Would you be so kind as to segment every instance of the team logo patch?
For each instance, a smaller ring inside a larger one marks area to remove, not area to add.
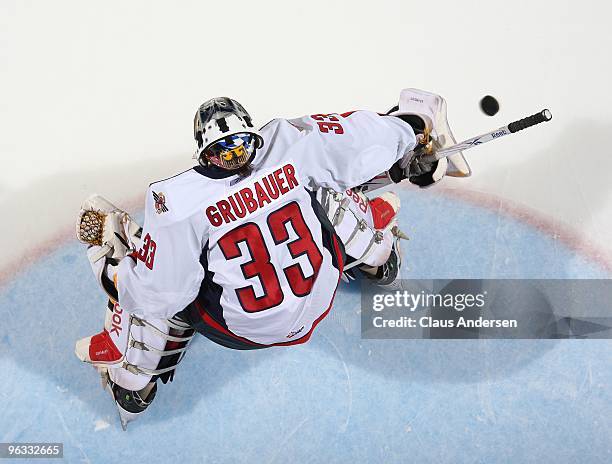
[[[166,205],[166,200],[164,194],[161,192],[157,193],[153,191],[152,193],[155,203],[155,208],[157,213],[160,214],[169,211]]]

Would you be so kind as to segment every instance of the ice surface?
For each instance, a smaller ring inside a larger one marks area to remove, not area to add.
[[[117,462],[108,453],[119,453],[128,462],[324,462],[427,462],[448,463],[471,462],[609,462],[612,439],[610,340],[530,341],[479,340],[475,341],[384,341],[360,339],[358,286],[342,284],[334,308],[307,345],[250,352],[231,351],[198,337],[171,385],[160,385],[157,398],[148,413],[123,433],[110,398],[100,387],[95,370],[79,362],[72,352],[75,339],[98,331],[102,323],[104,299],[91,276],[82,246],[72,240],[24,271],[0,290],[0,371],[4,376],[0,388],[0,441],[64,441],[66,462]],[[606,277],[608,271],[541,231],[497,212],[433,193],[402,192],[401,225],[412,238],[405,246],[406,277]]]

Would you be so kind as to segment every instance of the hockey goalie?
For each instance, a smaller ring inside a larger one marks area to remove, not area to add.
[[[420,156],[455,142],[447,123],[445,101],[437,95],[409,88],[401,93],[399,104],[386,114],[363,111],[313,115],[295,119],[276,119],[257,130],[248,112],[237,102],[228,98],[213,98],[200,106],[194,118],[195,168],[150,185],[147,191],[143,227],[136,224],[129,215],[98,195],[88,198],[82,206],[77,225],[77,237],[89,246],[87,254],[96,278],[109,299],[103,332],[77,341],[76,356],[96,366],[119,411],[123,428],[146,409],[155,397],[158,381],[169,382],[196,332],[227,348],[246,350],[305,343],[330,310],[341,279],[368,278],[381,285],[393,285],[401,265],[400,239],[405,237],[396,224],[400,200],[392,191],[369,199],[370,192],[383,186],[405,181],[423,188],[434,184],[445,175],[468,176],[471,172],[461,153],[428,164]]]

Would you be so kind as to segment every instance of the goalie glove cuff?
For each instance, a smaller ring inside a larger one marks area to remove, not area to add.
[[[430,165],[432,167],[427,171],[418,175],[413,175],[408,177],[409,182],[413,184],[417,185],[422,188],[433,184],[437,181],[434,178],[434,174],[436,171],[438,165],[438,161],[436,161]]]
[[[118,260],[104,256],[102,256],[103,259],[99,258],[100,254],[104,251],[104,247],[96,246],[90,246],[87,251],[88,258],[93,272],[97,282],[110,299],[114,301],[118,301],[118,291],[115,282],[116,268],[118,264]]]
[[[403,160],[399,160],[389,169],[388,173],[390,178],[394,183],[398,183],[406,179],[407,179],[412,183],[421,187],[426,187],[436,182],[434,174],[436,173],[439,161],[426,165],[428,166],[420,165],[415,166],[412,163],[405,167],[402,168]],[[417,168],[419,172],[417,173]]]

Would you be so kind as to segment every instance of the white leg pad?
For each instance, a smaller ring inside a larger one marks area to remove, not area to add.
[[[149,382],[152,376],[142,373],[136,373],[125,368],[125,363],[140,368],[144,368],[150,370],[156,369],[161,358],[159,354],[153,351],[146,351],[129,345],[123,365],[124,366],[109,368],[108,372],[112,381],[129,390],[139,390],[145,387]],[[131,325],[131,339],[143,342],[147,345],[163,352],[166,342],[165,338],[152,331],[145,326]],[[155,319],[146,321],[167,335],[169,331],[168,326],[164,324],[164,320]]]
[[[391,192],[386,192],[380,198],[388,203],[393,210],[392,214],[383,228],[376,229],[370,201],[363,193],[356,193],[350,190],[342,193],[322,189],[317,196],[345,247],[346,254],[362,263],[373,267],[382,265],[388,260],[393,246],[394,237],[392,229],[396,224],[396,215],[400,206],[399,198]]]

